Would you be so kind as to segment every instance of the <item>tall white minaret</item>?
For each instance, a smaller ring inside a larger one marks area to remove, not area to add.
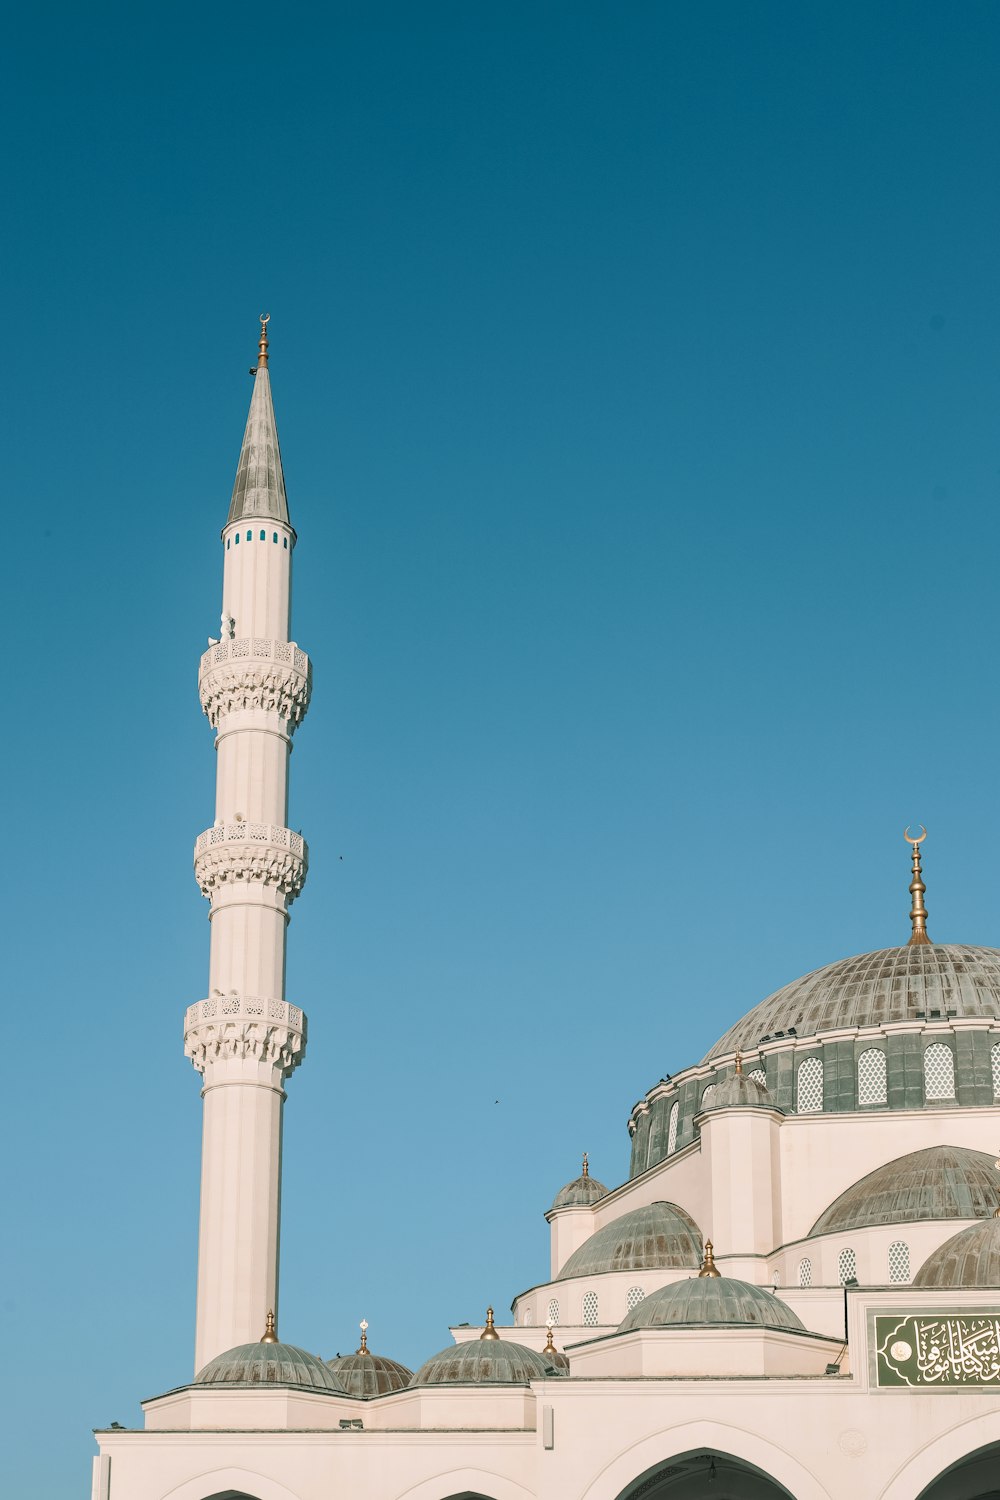
[[[205,1078],[196,1335],[196,1371],[219,1352],[260,1338],[269,1308],[277,1312],[283,1084],[305,1053],[306,1021],[301,1010],[285,1000],[285,945],[289,906],[302,889],[307,869],[307,847],[300,834],[288,828],[287,791],[291,736],[309,706],[311,675],[309,659],[290,638],[291,564],[296,535],[290,523],[268,372],[267,316],[262,316],[257,370],[227,523],[223,531],[222,637],[201,656],[199,684],[202,706],[216,732],[217,770],[215,822],[195,842],[194,873],[211,909],[209,997],[187,1008],[184,1051]]]

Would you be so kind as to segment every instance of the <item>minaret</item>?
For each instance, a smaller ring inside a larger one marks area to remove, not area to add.
[[[307,869],[307,847],[300,834],[287,827],[288,762],[293,731],[308,709],[311,664],[290,636],[291,566],[296,534],[290,523],[268,372],[267,316],[262,316],[258,364],[229,513],[222,535],[223,580],[221,637],[202,655],[198,679],[202,706],[216,733],[217,767],[215,821],[195,843],[194,867],[199,886],[210,903],[210,964],[208,998],[187,1008],[184,1051],[204,1077],[202,1167],[197,1302],[196,1370],[221,1351],[258,1339],[269,1309],[277,1313],[283,1084],[305,1053],[306,1021],[301,1010],[285,1000],[285,945],[289,906],[302,889]]]

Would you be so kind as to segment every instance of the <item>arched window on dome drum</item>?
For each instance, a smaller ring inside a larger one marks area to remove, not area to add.
[[[910,1257],[908,1245],[902,1241],[896,1241],[889,1245],[888,1256],[888,1278],[890,1283],[909,1283],[911,1279],[910,1268]]]
[[[626,1297],[626,1308],[628,1312],[632,1311],[644,1298],[645,1293],[642,1287],[634,1286],[628,1289]]]
[[[748,1077],[752,1080],[758,1083],[762,1087],[766,1087],[766,1076],[764,1068],[756,1068],[749,1072]]]
[[[812,1284],[812,1265],[810,1257],[805,1257],[800,1260],[798,1268],[798,1283],[800,1287],[810,1287]]]
[[[805,1060],[799,1066],[796,1079],[796,1112],[800,1114],[811,1112],[821,1111],[823,1106],[823,1064],[820,1059],[813,1057]]]
[[[559,1326],[560,1316],[559,1300],[554,1298],[548,1302],[546,1318],[548,1326],[555,1327]]]
[[[668,1155],[675,1151],[677,1142],[679,1110],[679,1104],[675,1101],[670,1110],[666,1151]],[[996,1050],[1000,1056],[1000,1049]]]
[[[598,1323],[598,1316],[599,1306],[597,1292],[589,1291],[583,1296],[582,1320],[585,1327],[596,1327]]]
[[[950,1047],[941,1043],[934,1043],[924,1051],[924,1076],[925,1096],[926,1100],[949,1100],[955,1098],[954,1055]]]
[[[713,1083],[707,1086],[704,1090],[701,1099],[701,1110],[706,1110],[712,1107],[717,1086]]]
[[[856,1254],[852,1248],[845,1248],[840,1252],[838,1260],[838,1272],[840,1284],[844,1285],[847,1281],[857,1278],[857,1263]]]
[[[993,1092],[994,1098],[1000,1098],[1000,1043],[995,1043],[991,1049],[991,1061]]]
[[[886,1055],[881,1049],[874,1048],[866,1050],[859,1055],[857,1067],[858,1101],[860,1105],[877,1105],[886,1103],[887,1095]]]

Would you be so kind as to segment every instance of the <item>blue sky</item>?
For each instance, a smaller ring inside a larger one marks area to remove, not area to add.
[[[414,1365],[446,1343],[449,1321],[475,1320],[547,1274],[546,1206],[587,1149],[602,1181],[627,1174],[629,1107],[664,1072],[694,1061],[745,1010],[783,982],[842,955],[903,941],[908,929],[906,822],[924,821],[930,934],[937,940],[999,943],[996,648],[1000,375],[997,281],[1000,17],[992,4],[426,4],[21,9],[5,57],[4,366],[8,703],[5,891],[8,1038],[3,1306],[14,1487],[44,1500],[86,1489],[93,1425],[138,1421],[138,1399],[185,1380],[192,1361],[200,1099],[180,1044],[183,1011],[207,986],[207,910],[189,872],[193,837],[212,820],[213,740],[197,708],[196,662],[220,610],[219,546],[246,410],[258,312],[271,311],[271,368],[292,516],[297,527],[295,633],[315,661],[315,699],[293,755],[291,821],[309,837],[313,868],[291,924],[287,993],[310,1014],[310,1056],[288,1085],[281,1334],[326,1356],[351,1347],[366,1315],[373,1348]]]

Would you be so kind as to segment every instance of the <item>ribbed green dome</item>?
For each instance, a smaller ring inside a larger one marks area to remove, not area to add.
[[[639,1328],[724,1326],[753,1326],[778,1330],[805,1331],[802,1322],[790,1307],[764,1288],[737,1279],[719,1276],[687,1279],[667,1285],[648,1295],[627,1314],[618,1331],[624,1332]]]
[[[514,1342],[501,1339],[474,1339],[468,1342],[449,1346],[433,1356],[423,1364],[411,1381],[412,1387],[445,1384],[490,1384],[523,1385],[552,1373],[547,1360],[537,1352]]]
[[[958,1219],[981,1218],[991,1215],[997,1206],[1000,1181],[992,1156],[969,1148],[938,1146],[917,1151],[883,1165],[851,1186],[826,1209],[813,1226],[810,1237],[876,1225],[954,1218]]]
[[[350,1396],[367,1399],[405,1388],[413,1379],[413,1372],[403,1365],[386,1357],[366,1351],[337,1357],[326,1362],[338,1383]]]
[[[196,1377],[195,1385],[256,1385],[291,1386],[343,1395],[347,1394],[328,1366],[319,1358],[298,1347],[279,1343],[255,1342],[236,1347],[213,1358]]]
[[[981,1223],[969,1226],[950,1238],[929,1256],[913,1279],[912,1285],[916,1287],[1000,1287],[1000,1218],[992,1217]]]
[[[623,1215],[594,1234],[570,1256],[556,1279],[561,1280],[613,1271],[673,1268],[696,1268],[700,1266],[703,1252],[701,1234],[693,1220],[679,1206],[666,1202],[657,1202]]]
[[[568,1183],[557,1193],[550,1211],[567,1207],[590,1206],[608,1194],[608,1188],[585,1171],[582,1175]]]
[[[724,1108],[748,1105],[771,1108],[775,1107],[774,1102],[765,1086],[752,1077],[742,1073],[735,1073],[716,1086],[710,1103],[702,1107],[713,1110]]]

